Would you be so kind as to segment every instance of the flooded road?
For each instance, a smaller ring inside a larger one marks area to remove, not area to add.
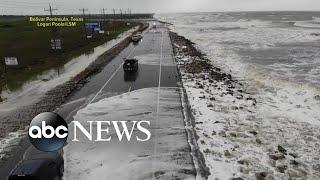
[[[66,179],[88,179],[96,177],[102,173],[107,171],[108,177],[117,177],[117,179],[128,179],[128,177],[135,179],[144,178],[150,179],[156,177],[171,177],[194,179],[195,173],[186,134],[184,127],[183,114],[180,97],[179,80],[177,71],[173,56],[173,52],[167,28],[161,27],[155,29],[149,29],[144,32],[142,41],[138,44],[131,44],[104,67],[101,72],[87,79],[87,83],[70,97],[66,103],[55,111],[66,119],[69,123],[73,120],[83,121],[105,119],[115,121],[138,119],[143,120],[147,120],[151,122],[150,129],[152,136],[151,140],[144,143],[133,141],[129,143],[121,143],[117,142],[103,143],[83,142],[81,145],[74,142],[69,142],[65,148],[66,174]],[[136,57],[140,59],[139,64],[139,71],[129,75],[124,73],[122,67],[123,59],[127,57]],[[19,154],[23,154],[23,148],[16,152],[17,158],[7,166],[7,172],[19,158]],[[28,147],[29,141],[22,141],[22,147]],[[1,174],[4,175],[6,170],[5,168],[1,168]],[[143,170],[146,172],[140,174],[136,172]],[[150,166],[147,172],[145,169]],[[116,166],[110,165],[116,163]],[[105,173],[103,177],[107,177]]]
[[[104,120],[117,121],[133,121],[146,120],[151,122],[150,130],[152,135],[151,141],[143,142],[138,142],[134,139],[130,141],[94,142],[86,141],[84,136],[80,143],[70,141],[65,148],[66,172],[65,179],[94,179],[98,177],[108,177],[112,179],[151,179],[157,177],[172,179],[170,178],[195,179],[195,172],[189,150],[186,132],[184,128],[183,116],[178,85],[179,81],[176,66],[173,59],[173,53],[170,39],[166,28],[159,28],[156,30],[152,29],[145,31],[143,40],[139,44],[130,46],[104,68],[102,72],[91,78],[87,84],[70,99],[70,103],[62,108],[59,113],[69,120],[75,120],[87,124],[86,121],[100,121]],[[138,72],[131,74],[125,74],[122,68],[123,57],[135,57],[139,59],[139,68]],[[110,127],[109,130],[111,135],[115,136],[115,130]],[[133,138],[140,132],[133,131]],[[97,127],[93,125],[93,131]],[[73,128],[69,131],[73,132]]]

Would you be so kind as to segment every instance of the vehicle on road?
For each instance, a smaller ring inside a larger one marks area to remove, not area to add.
[[[62,178],[64,171],[64,160],[62,156],[62,152],[61,151],[57,152],[43,152],[39,151],[32,147],[26,151],[26,152],[23,157],[23,160],[13,169],[8,177],[8,180],[59,180]]]
[[[137,33],[138,34],[133,35],[131,40],[133,41],[131,42],[138,42],[143,38],[142,35]]]
[[[155,22],[152,24],[152,28],[157,28],[157,26]]]
[[[124,61],[123,68],[125,72],[134,72],[138,70],[138,60],[134,58],[130,58],[132,59],[124,59]]]

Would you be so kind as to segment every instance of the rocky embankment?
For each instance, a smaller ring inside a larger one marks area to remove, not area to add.
[[[195,120],[194,127],[197,137],[197,143],[202,154],[205,160],[206,165],[210,170],[210,174],[209,179],[232,179],[236,180],[247,179],[269,180],[278,179],[316,179],[317,175],[310,173],[314,170],[309,169],[297,153],[283,145],[271,142],[269,137],[264,133],[264,129],[270,127],[264,127],[263,119],[259,118],[257,110],[259,103],[256,99],[254,94],[248,92],[244,84],[236,80],[229,74],[225,73],[219,68],[215,67],[209,59],[197,49],[193,43],[187,39],[171,31],[170,35],[174,47],[175,59],[181,74],[182,81],[191,109],[191,113]]]

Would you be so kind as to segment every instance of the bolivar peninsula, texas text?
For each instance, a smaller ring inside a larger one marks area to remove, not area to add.
[[[83,22],[83,18],[77,17],[29,17],[29,22],[35,22],[37,27],[73,27],[77,26],[80,22]]]

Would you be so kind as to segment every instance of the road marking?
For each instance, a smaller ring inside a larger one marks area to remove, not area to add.
[[[161,82],[161,71],[162,69],[161,62],[163,58],[163,32],[162,30],[161,37],[161,45],[159,65],[159,72],[158,87],[158,91],[157,104],[156,115],[155,124],[154,141],[155,141],[154,146],[154,156],[156,156],[157,152],[157,142],[158,144],[157,138],[158,140],[157,136],[157,132],[156,134],[157,128],[157,122],[159,118],[159,114],[160,98]],[[154,178],[156,178],[155,175],[155,173],[153,173]],[[155,162],[155,159],[154,160]],[[154,165],[153,166],[154,168]]]
[[[123,65],[124,63],[123,61],[119,66],[113,73],[111,76],[102,87],[95,95],[88,103],[85,103],[77,108],[70,112],[66,118],[67,119],[69,119],[72,114],[76,111],[78,111],[78,110],[91,104],[97,97],[102,91],[109,83],[112,79],[117,73]],[[136,46],[134,46],[134,47],[130,52],[126,58],[128,58],[133,53],[136,48]]]
[[[130,84],[130,86],[128,90],[128,92],[131,92],[132,86],[134,84]]]
[[[116,70],[106,82],[102,87],[91,100],[88,104],[88,105],[92,103],[102,91],[109,83],[112,79],[117,73],[123,65],[124,63],[123,61],[118,68]],[[135,45],[134,47],[127,57],[128,58],[132,54],[136,47]]]

